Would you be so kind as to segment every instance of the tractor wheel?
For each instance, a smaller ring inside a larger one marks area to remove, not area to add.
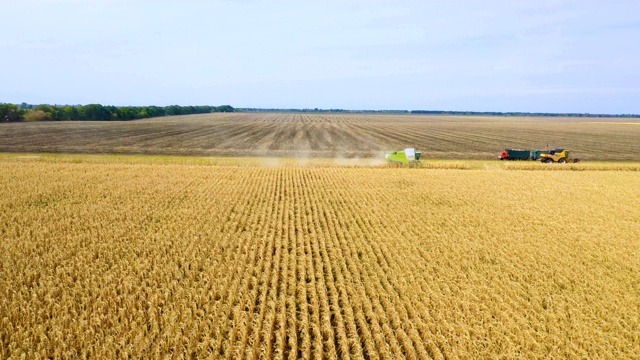
[[[563,164],[567,162],[566,158],[560,158],[558,162]]]
[[[543,162],[548,163],[552,163],[554,162],[553,159],[549,158],[548,158]]]

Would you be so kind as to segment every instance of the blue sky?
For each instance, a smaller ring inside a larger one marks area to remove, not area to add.
[[[602,113],[640,113],[640,1],[544,1],[399,1],[270,1],[248,0],[225,1],[65,0],[0,0],[0,102],[22,103],[133,105],[212,105],[229,104],[236,107],[443,110]]]

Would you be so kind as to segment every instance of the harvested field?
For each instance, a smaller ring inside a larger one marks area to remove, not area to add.
[[[214,114],[167,117],[125,122],[56,122],[0,124],[0,152],[15,152],[95,153],[273,157],[320,158],[380,158],[383,151],[415,147],[422,151],[427,159],[494,159],[503,148],[543,148],[547,145],[572,149],[575,157],[591,161],[638,161],[640,150],[640,126],[630,126],[640,123],[638,119],[569,118],[400,115],[260,113],[218,113]]]
[[[270,166],[223,160],[217,165],[198,160],[130,160],[118,159],[55,161],[32,154],[0,160],[0,358],[350,358],[635,358],[640,352],[640,206],[640,178],[635,171],[612,171],[602,167],[595,171],[548,171],[544,168],[510,169],[403,168],[286,163]],[[96,126],[139,126],[135,123]]]

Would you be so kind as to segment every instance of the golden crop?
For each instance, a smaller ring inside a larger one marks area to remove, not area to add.
[[[262,166],[40,162],[0,160],[0,358],[127,358],[440,358],[634,358],[640,353],[640,178],[635,171],[541,171],[489,169],[439,169],[318,166]]]

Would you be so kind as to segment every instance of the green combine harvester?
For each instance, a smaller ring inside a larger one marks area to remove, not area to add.
[[[392,163],[396,163],[407,164],[414,163],[418,162],[421,156],[421,152],[416,152],[414,148],[407,148],[403,151],[387,152],[385,155],[386,160]]]

